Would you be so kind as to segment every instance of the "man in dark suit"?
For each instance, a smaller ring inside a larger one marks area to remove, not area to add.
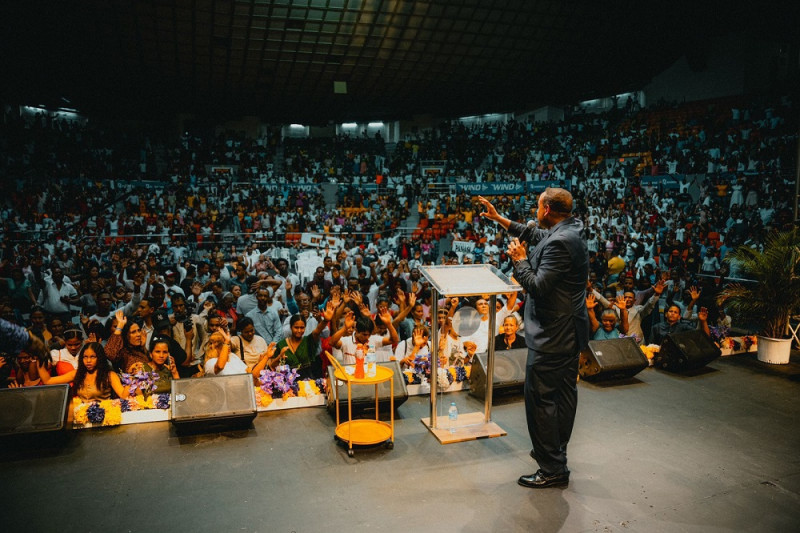
[[[485,209],[483,216],[498,223],[515,237],[507,250],[514,263],[514,277],[527,293],[524,317],[526,345],[528,349],[525,390],[526,417],[533,448],[530,455],[538,462],[539,470],[533,474],[520,477],[518,483],[529,488],[542,488],[567,485],[569,480],[566,449],[573,427],[577,404],[577,376],[580,351],[588,346],[590,327],[585,301],[585,292],[589,269],[587,248],[581,236],[582,223],[572,216],[572,195],[564,189],[548,188],[539,196],[537,216],[538,226],[531,221],[526,225],[511,221],[499,214],[488,200],[478,197]]]

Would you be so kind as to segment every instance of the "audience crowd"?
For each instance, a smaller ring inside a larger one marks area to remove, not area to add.
[[[489,263],[510,273],[506,232],[481,217],[479,206],[460,184],[523,183],[525,192],[493,197],[497,209],[513,220],[535,219],[536,182],[556,180],[572,191],[575,201],[574,215],[583,221],[591,268],[586,295],[595,339],[634,336],[640,344],[658,343],[666,334],[683,329],[731,326],[730,318],[715,305],[714,294],[727,279],[739,277],[736,264],[723,261],[731,247],[759,247],[769,232],[792,225],[797,136],[796,111],[790,98],[740,98],[646,109],[625,108],[598,115],[576,113],[558,123],[516,122],[470,125],[454,122],[411,134],[389,149],[379,135],[282,141],[274,131],[254,140],[231,132],[209,137],[185,134],[174,144],[40,115],[23,118],[7,107],[0,137],[2,247],[0,313],[5,321],[25,328],[44,343],[46,357],[0,347],[2,387],[72,382],[81,399],[98,399],[125,394],[117,373],[158,372],[160,390],[168,390],[169,379],[248,372],[257,379],[263,370],[288,365],[310,379],[324,376],[325,353],[351,364],[357,350],[375,351],[378,361],[397,360],[411,379],[426,379],[433,359],[441,366],[467,366],[474,354],[485,351],[489,333],[496,336],[497,349],[524,347],[520,309],[526,295],[505,294],[492,311],[487,297],[440,299],[438,317],[431,317],[433,291],[419,271],[426,264]],[[421,171],[426,161],[439,161],[443,170],[432,187]],[[457,331],[458,319],[468,311],[480,317],[478,330]],[[431,319],[439,324],[439,354],[431,354]],[[300,241],[302,233],[325,236],[325,244]],[[496,331],[488,332],[489,312],[496,312]],[[328,195],[324,184],[334,184],[338,194]]]

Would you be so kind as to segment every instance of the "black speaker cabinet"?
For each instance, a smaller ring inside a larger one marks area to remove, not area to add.
[[[203,377],[172,380],[171,391],[171,420],[177,430],[196,431],[220,431],[231,427],[248,428],[257,414],[253,381],[251,374],[238,374],[236,375]]]
[[[581,378],[590,381],[596,380],[623,379],[632,377],[649,366],[649,361],[636,343],[632,338],[618,338],[620,339],[596,340],[589,341],[589,348],[580,354],[579,373]]]
[[[65,429],[69,402],[69,385],[50,385],[42,386],[7,389],[0,390],[0,436],[14,435],[28,433],[49,432]]]
[[[659,352],[654,355],[654,367],[672,372],[678,372],[692,370],[703,367],[721,355],[721,350],[701,331],[696,329],[667,335],[662,342]]]
[[[338,398],[340,410],[340,418],[347,419],[347,386],[345,382],[341,382],[334,377],[334,366],[328,365],[328,371],[331,385],[331,389],[327,396],[327,405],[329,412],[335,416],[335,403]],[[375,385],[351,385],[353,413],[360,413],[367,410],[375,410]],[[385,362],[378,362],[377,365],[393,370],[394,398],[394,404],[395,410],[408,399],[408,391],[398,361],[389,361]],[[387,381],[378,385],[379,407],[379,413],[388,413],[390,403],[389,398],[391,390],[389,382]]]
[[[523,393],[525,378],[528,348],[517,348],[512,350],[495,351],[493,379],[493,396],[497,394],[506,394]],[[475,356],[473,360],[469,378],[470,388],[470,394],[481,399],[485,399],[487,380],[487,368],[488,354],[482,353]]]

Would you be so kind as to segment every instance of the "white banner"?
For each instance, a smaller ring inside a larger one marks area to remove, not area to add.
[[[329,248],[338,250],[344,248],[344,242],[342,239],[321,234],[315,233],[303,233],[301,236],[301,244],[312,247],[323,248]]]
[[[475,246],[475,242],[471,241],[460,241],[454,240],[452,243],[452,250],[460,254],[467,253],[471,253]]]

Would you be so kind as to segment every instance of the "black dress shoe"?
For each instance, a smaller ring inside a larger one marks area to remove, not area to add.
[[[560,474],[548,475],[542,472],[542,470],[539,470],[532,475],[522,476],[518,479],[518,484],[525,487],[532,488],[539,488],[560,487],[567,486],[569,482],[569,471]]]

